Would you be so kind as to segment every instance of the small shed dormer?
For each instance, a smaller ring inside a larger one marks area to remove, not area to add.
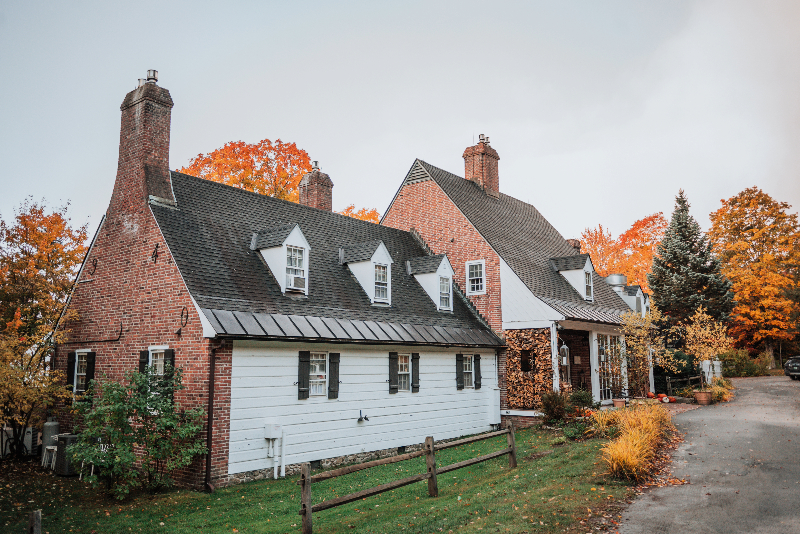
[[[560,273],[585,300],[590,301],[594,301],[594,269],[590,259],[589,254],[577,254],[577,255],[553,258],[550,259],[550,264],[553,269]]]
[[[438,311],[453,311],[452,284],[454,271],[446,255],[445,254],[413,258],[406,262],[407,273],[413,275],[418,282],[436,305]]]
[[[309,290],[309,272],[310,246],[298,224],[293,223],[270,228],[254,233],[251,241],[250,248],[259,252],[275,278],[284,294],[288,292],[307,295]]]
[[[371,303],[391,305],[391,268],[393,260],[382,240],[344,246],[339,249],[339,260],[341,265],[346,265],[369,297]]]

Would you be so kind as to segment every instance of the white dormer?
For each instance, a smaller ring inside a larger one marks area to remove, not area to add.
[[[414,258],[405,262],[408,274],[413,275],[440,311],[452,311],[453,307],[452,282],[454,271],[446,255],[439,255]]]
[[[275,278],[284,294],[287,292],[308,295],[309,285],[310,246],[297,223],[267,229],[253,234],[250,248],[259,252]]]
[[[391,268],[393,261],[385,245],[382,241],[367,242],[340,248],[340,263],[347,266],[370,299],[370,303],[391,305]]]
[[[578,293],[582,296],[584,300],[590,301],[594,301],[594,269],[588,254],[580,254],[576,255],[549,259],[551,266],[563,276]]]

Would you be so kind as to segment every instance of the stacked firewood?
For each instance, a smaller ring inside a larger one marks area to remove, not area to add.
[[[529,329],[525,330],[505,330],[507,348],[506,376],[508,405],[512,409],[537,409],[541,407],[541,396],[545,393],[552,390],[552,380],[553,372],[549,329]]]

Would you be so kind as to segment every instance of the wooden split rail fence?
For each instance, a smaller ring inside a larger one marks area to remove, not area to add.
[[[674,390],[684,383],[688,386],[691,386],[694,382],[699,386],[701,385],[701,376],[695,376],[682,379],[677,379],[669,377],[666,377],[667,391],[667,396],[673,396]]]
[[[445,473],[505,455],[509,455],[509,467],[514,469],[517,465],[514,426],[507,429],[453,441],[436,444],[431,436],[427,437],[421,450],[405,454],[348,466],[311,476],[310,463],[302,463],[301,468],[301,479],[297,482],[301,487],[301,508],[299,513],[302,517],[303,534],[312,534],[312,513],[318,512],[359,500],[427,479],[429,497],[438,497],[438,488],[437,475]],[[425,455],[427,472],[324,501],[312,506],[312,484],[370,468],[403,461],[419,457]],[[438,451],[492,438],[503,435],[507,436],[507,448],[481,456],[446,466],[437,468],[435,454]]]

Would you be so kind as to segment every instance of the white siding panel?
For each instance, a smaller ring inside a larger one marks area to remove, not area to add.
[[[455,380],[455,355],[458,349],[351,346],[306,346],[299,344],[260,342],[234,342],[232,367],[229,474],[273,467],[273,458],[268,458],[264,429],[266,424],[281,424],[286,434],[286,464],[308,461],[421,443],[430,434],[436,439],[447,439],[489,430],[497,418],[493,413],[497,384],[495,353],[481,350],[482,389],[457,390]],[[297,370],[299,350],[324,350],[341,353],[339,399],[330,400],[325,397],[312,397],[306,400],[297,400]],[[388,355],[390,351],[420,353],[420,392],[388,394]],[[359,410],[370,418],[358,424]]]
[[[539,328],[549,327],[550,322],[564,319],[564,317],[535,296],[508,264],[501,257],[500,262],[501,286],[501,301],[503,328],[508,329]]]

